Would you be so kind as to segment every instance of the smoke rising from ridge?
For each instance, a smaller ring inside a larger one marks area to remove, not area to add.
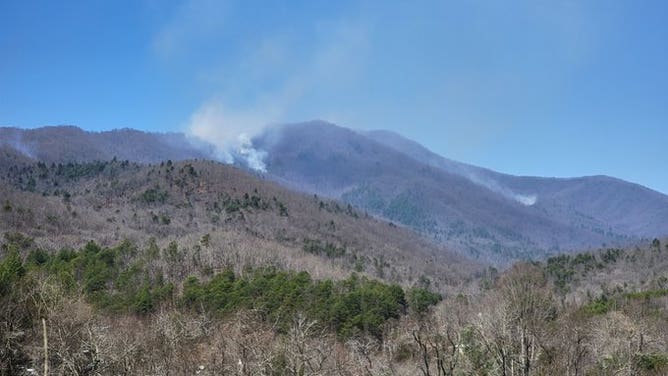
[[[257,171],[266,172],[266,165],[264,159],[268,153],[262,150],[258,150],[253,147],[252,140],[244,133],[239,135],[238,139],[240,143],[237,149],[235,154],[241,158],[245,160],[246,164],[251,168]]]
[[[526,206],[533,206],[537,201],[537,196],[535,195],[525,195],[515,194],[513,198],[514,199],[522,204]]]
[[[538,200],[537,195],[520,194],[515,192],[508,188],[501,185],[493,179],[482,177],[470,171],[460,171],[459,173],[475,184],[482,186],[505,197],[513,200],[525,206],[532,206],[536,204]]]
[[[14,149],[22,154],[28,158],[35,159],[35,154],[32,147],[31,147],[24,142],[20,134],[16,134],[8,136],[4,139],[0,138],[0,146],[6,145]]]
[[[218,100],[210,100],[202,105],[191,117],[186,129],[189,135],[214,147],[213,156],[224,163],[241,163],[256,171],[266,172],[265,159],[267,152],[255,149],[252,142],[252,138],[260,133],[268,126],[269,120],[275,116],[275,111],[270,109],[264,112],[256,110],[246,111],[236,111],[228,109]]]
[[[255,170],[264,172],[266,152],[256,149],[253,140],[270,124],[317,118],[332,114],[338,119],[341,105],[333,106],[327,98],[348,97],[367,70],[366,61],[370,47],[368,19],[345,14],[332,15],[320,20],[309,20],[305,26],[309,32],[294,32],[291,19],[262,31],[254,28],[245,40],[241,49],[218,48],[228,42],[231,22],[219,22],[221,17],[228,19],[244,16],[241,9],[226,6],[220,2],[203,2],[187,1],[160,30],[154,37],[154,52],[165,62],[189,61],[197,72],[197,79],[208,92],[204,94],[204,101],[192,113],[183,128],[187,134],[207,144],[205,148],[218,160],[228,163],[241,163]],[[212,46],[194,50],[193,46]],[[207,58],[193,59],[190,55]]]

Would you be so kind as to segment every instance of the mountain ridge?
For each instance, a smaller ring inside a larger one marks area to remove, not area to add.
[[[393,132],[385,131],[378,137],[379,133],[373,133],[376,140],[392,146],[416,158],[423,158],[436,167],[463,175],[478,174],[477,180],[483,185],[491,189],[500,189],[502,194],[511,195],[513,191],[531,192],[536,195],[538,199],[547,195],[547,199],[568,201],[570,205],[581,207],[588,202],[600,199],[597,195],[589,194],[591,199],[583,202],[573,202],[573,194],[569,194],[569,191],[581,189],[580,184],[614,184],[617,188],[614,194],[609,192],[605,195],[610,199],[614,199],[615,194],[619,194],[619,189],[623,188],[627,190],[634,189],[653,196],[666,207],[668,207],[668,197],[662,193],[636,183],[630,182],[609,175],[596,175],[566,178],[522,176],[500,173],[495,171],[450,160],[442,157],[432,152],[415,142],[404,138],[404,142],[410,145],[410,149],[400,145],[395,140],[403,137]],[[639,233],[643,236],[651,237],[657,234],[654,230],[643,233],[641,228],[632,228],[631,224],[614,220],[614,217],[619,217],[616,211],[603,217],[606,221],[615,223],[628,229]],[[603,204],[587,210],[586,215],[605,213],[606,208]],[[395,141],[388,140],[387,133],[391,133]],[[644,210],[651,211],[652,209],[649,205],[645,205]],[[555,185],[566,186],[557,190]],[[541,188],[549,185],[547,189]],[[475,181],[476,177],[470,179]],[[607,205],[608,208],[614,205]],[[623,218],[631,217],[628,215]]]
[[[467,255],[500,264],[514,260],[540,258],[571,250],[591,249],[605,245],[623,245],[645,238],[659,237],[668,234],[668,196],[634,183],[603,175],[569,178],[514,176],[448,159],[432,152],[416,142],[390,131],[355,131],[322,121],[275,125],[253,139],[253,146],[266,152],[267,172],[257,174],[292,189],[341,200],[369,213],[416,230],[425,236]],[[74,126],[56,127],[25,130],[18,128],[0,128],[0,147],[15,149],[25,157],[52,163],[118,159],[146,163],[168,160],[214,159],[215,148],[205,143],[196,144],[184,134],[175,133],[159,134],[126,129],[100,132],[88,132]],[[241,160],[237,165],[249,169]]]
[[[668,218],[668,197],[650,189],[614,178],[597,176],[568,179],[552,178],[517,177],[447,159],[437,155],[416,143],[390,132],[354,132],[321,121],[283,126],[281,131],[290,142],[278,146],[273,142],[265,145],[260,137],[258,147],[268,150],[268,173],[293,182],[292,187],[300,188],[299,180],[304,179],[301,188],[332,194],[378,215],[404,223],[454,247],[463,245],[469,253],[486,252],[485,257],[495,257],[494,253],[502,253],[501,258],[528,258],[575,249],[595,248],[604,244],[621,244],[641,238],[664,235],[668,230],[665,223]],[[411,212],[431,212],[436,221],[429,217],[416,219],[401,215]],[[347,166],[348,177],[337,176],[341,166]],[[408,204],[403,213],[397,214],[393,207]],[[621,199],[615,196],[617,190],[626,194]],[[640,197],[640,206],[632,203]],[[344,179],[355,180],[356,185]],[[284,171],[290,165],[291,171]]]

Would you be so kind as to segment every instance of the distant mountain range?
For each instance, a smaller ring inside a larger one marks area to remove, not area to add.
[[[292,189],[339,199],[367,212],[413,229],[433,240],[472,257],[500,264],[519,259],[539,258],[558,253],[610,245],[620,245],[644,239],[668,235],[668,196],[636,184],[605,176],[597,176],[566,179],[512,176],[447,159],[432,152],[415,142],[388,131],[358,132],[320,121],[273,127],[253,139],[253,147],[266,153],[266,170],[261,175]],[[51,162],[98,160],[116,158],[140,162],[211,158],[214,149],[210,146],[195,145],[183,134],[152,134],[128,129],[97,133],[86,132],[74,127],[47,127],[33,130],[0,127],[0,144],[23,152],[26,157]]]

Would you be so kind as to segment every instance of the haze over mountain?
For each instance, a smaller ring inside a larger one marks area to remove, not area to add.
[[[269,131],[268,135],[258,138],[257,147],[268,152],[266,163],[269,175],[292,187],[340,198],[370,212],[404,224],[467,253],[502,262],[509,259],[541,257],[546,254],[619,243],[668,233],[668,197],[638,185],[603,176],[586,177],[569,179],[516,177],[446,159],[429,151],[418,144],[387,131],[360,133],[322,122],[289,125]]]
[[[365,134],[371,138],[432,166],[454,174],[460,175],[483,187],[526,205],[534,205],[540,200],[542,204],[560,208],[575,216],[582,215],[602,220],[621,233],[632,233],[645,237],[652,237],[666,230],[665,224],[666,196],[660,193],[641,186],[608,176],[594,176],[575,178],[550,178],[509,175],[447,159],[432,152],[418,144],[395,133],[386,131],[372,131]],[[556,210],[549,214],[554,217],[559,215]],[[650,218],[650,222],[644,222],[642,218]]]
[[[369,213],[406,226],[439,243],[472,257],[503,264],[513,260],[542,258],[547,255],[608,245],[617,245],[668,234],[668,197],[639,185],[604,176],[597,176],[566,179],[513,176],[447,159],[398,134],[387,131],[358,132],[320,121],[270,127],[246,145],[247,150],[228,150],[238,165],[254,170],[289,188],[345,201]],[[141,162],[156,162],[161,160],[212,159],[218,154],[214,146],[201,142],[197,143],[182,134],[155,134],[126,129],[99,133],[86,132],[74,127],[47,127],[33,130],[0,127],[0,138],[5,146],[16,149],[28,157],[49,162],[107,160],[113,158]]]

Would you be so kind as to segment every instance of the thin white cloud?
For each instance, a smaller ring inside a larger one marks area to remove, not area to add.
[[[187,54],[189,48],[191,48],[195,41],[202,39],[221,31],[227,16],[228,10],[225,2],[212,0],[191,0],[183,2],[177,6],[171,17],[155,35],[152,42],[153,49],[160,57],[168,59],[180,54]]]

